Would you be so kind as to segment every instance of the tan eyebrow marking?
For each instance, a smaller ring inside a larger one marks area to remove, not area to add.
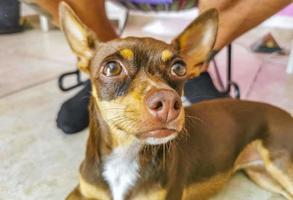
[[[133,59],[134,55],[133,51],[127,48],[120,50],[119,54],[120,52],[120,54],[124,59],[131,60]]]
[[[173,53],[172,52],[168,50],[166,50],[162,51],[162,53],[161,58],[163,62],[165,62],[169,60],[169,58],[170,60],[173,55]]]

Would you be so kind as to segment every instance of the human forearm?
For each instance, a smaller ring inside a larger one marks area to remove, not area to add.
[[[230,43],[235,39],[247,31],[253,28],[280,10],[284,7],[292,2],[292,0],[200,0],[200,10],[203,11],[209,8],[217,8],[219,11],[219,30],[214,49],[219,50]]]

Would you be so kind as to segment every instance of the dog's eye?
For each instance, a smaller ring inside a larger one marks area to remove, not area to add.
[[[186,65],[182,62],[178,62],[180,61],[176,62],[172,65],[171,70],[171,74],[175,76],[182,76],[186,75],[187,70],[186,69]]]
[[[106,63],[106,64],[103,69],[103,74],[108,77],[114,76],[118,76],[122,71],[122,67],[118,62],[113,61]]]

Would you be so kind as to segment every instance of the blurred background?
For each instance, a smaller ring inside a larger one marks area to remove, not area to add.
[[[61,74],[76,70],[76,59],[69,48],[61,31],[52,25],[49,19],[28,3],[20,3],[19,8],[20,18],[11,10],[12,23],[7,25],[6,33],[0,34],[0,199],[6,200],[37,199],[63,199],[78,182],[78,167],[84,155],[84,149],[87,136],[87,129],[81,133],[72,135],[65,135],[56,126],[56,116],[61,104],[79,90],[78,88],[67,92],[62,92],[58,86],[58,79]],[[232,43],[232,80],[240,86],[241,98],[271,103],[293,113],[293,54],[291,50],[293,46],[293,3],[286,8],[252,30],[242,36]],[[118,30],[124,29],[122,36],[151,36],[168,42],[180,32],[197,16],[198,11],[194,9],[180,12],[171,12],[165,13],[129,11],[110,2],[107,2],[107,14]],[[231,182],[215,199],[283,199],[257,187],[241,173],[233,178]],[[214,82],[219,90],[225,89],[227,82],[227,49],[225,48],[215,57],[217,68],[212,64],[209,69]],[[268,53],[255,52],[264,46],[278,50]],[[69,79],[67,85],[75,83],[75,79]],[[2,5],[0,1],[0,13]],[[83,74],[81,80],[85,79]]]

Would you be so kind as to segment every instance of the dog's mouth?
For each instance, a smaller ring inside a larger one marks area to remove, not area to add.
[[[161,128],[157,128],[159,129],[154,129],[142,132],[139,136],[139,138],[145,142],[145,143],[153,145],[163,144],[168,142],[176,138],[179,132],[180,131],[175,129]]]
[[[140,137],[143,139],[150,138],[150,137],[157,138],[162,138],[167,137],[173,134],[178,132],[178,131],[174,129],[162,128],[158,128],[160,129],[155,129],[147,131],[142,133]]]

